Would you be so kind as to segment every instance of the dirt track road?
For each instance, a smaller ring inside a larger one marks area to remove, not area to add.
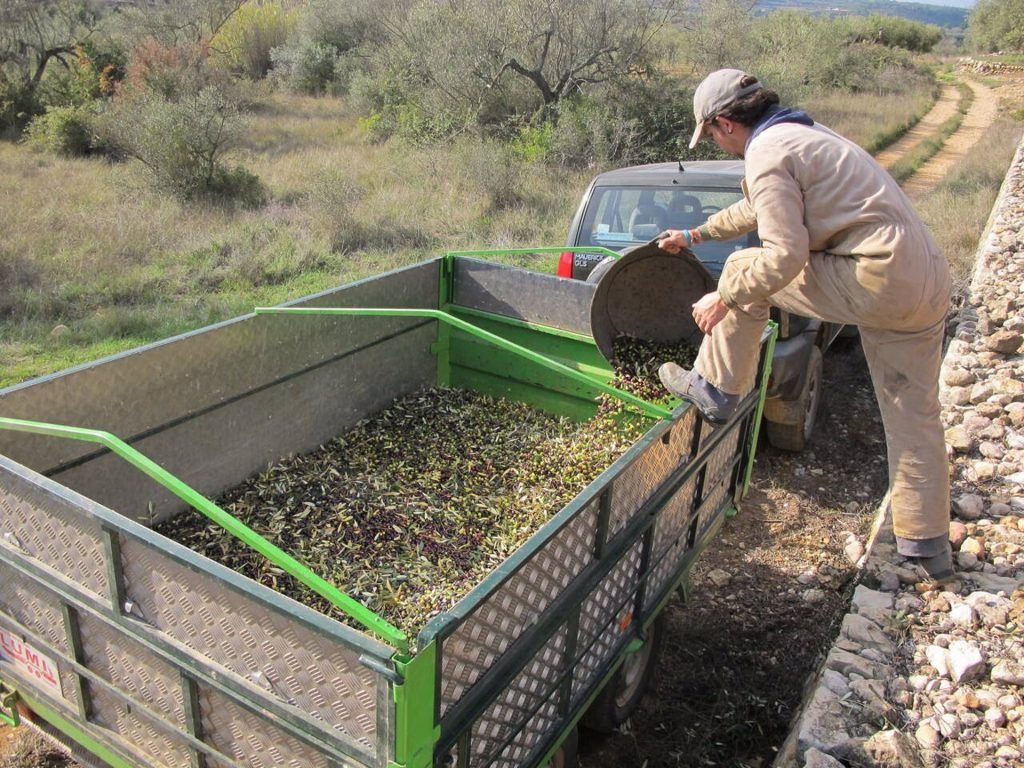
[[[944,122],[956,114],[960,98],[958,90],[955,86],[948,85],[943,88],[939,98],[928,113],[909,131],[899,140],[892,145],[876,155],[876,159],[884,168],[889,168],[899,159],[937,131]]]
[[[974,99],[958,130],[950,136],[939,152],[923,165],[921,169],[902,186],[911,199],[919,198],[932,190],[956,165],[979,140],[986,130],[994,122],[998,109],[998,97],[992,88],[967,78],[966,83],[974,91]]]

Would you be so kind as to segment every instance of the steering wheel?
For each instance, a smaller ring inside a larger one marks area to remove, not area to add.
[[[705,205],[707,206],[702,206],[701,211],[702,214],[709,215],[716,213],[722,210],[722,208],[717,206],[711,205]]]

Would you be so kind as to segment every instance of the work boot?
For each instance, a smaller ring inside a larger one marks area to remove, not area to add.
[[[957,579],[953,566],[951,545],[946,535],[932,539],[916,540],[897,537],[897,551],[907,558],[906,567],[914,571],[923,582],[938,586],[950,584]]]
[[[695,405],[705,419],[714,424],[724,424],[733,414],[740,403],[740,396],[725,393],[709,383],[696,371],[686,369],[673,362],[667,362],[660,366],[658,372],[659,378],[667,390],[674,395]]]

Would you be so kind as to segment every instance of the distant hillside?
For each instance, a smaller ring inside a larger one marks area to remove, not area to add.
[[[839,16],[844,15],[859,15],[864,16],[874,13],[899,17],[947,28],[956,29],[965,27],[970,8],[889,0],[759,0],[755,11],[764,14],[783,9],[797,10],[817,15]],[[972,0],[942,0],[946,3],[974,2]]]

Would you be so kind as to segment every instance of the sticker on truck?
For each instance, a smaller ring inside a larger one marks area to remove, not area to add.
[[[62,697],[62,691],[56,663],[49,657],[35,649],[12,633],[0,627],[0,660],[10,663],[23,675],[34,680],[46,691],[58,697]]]

